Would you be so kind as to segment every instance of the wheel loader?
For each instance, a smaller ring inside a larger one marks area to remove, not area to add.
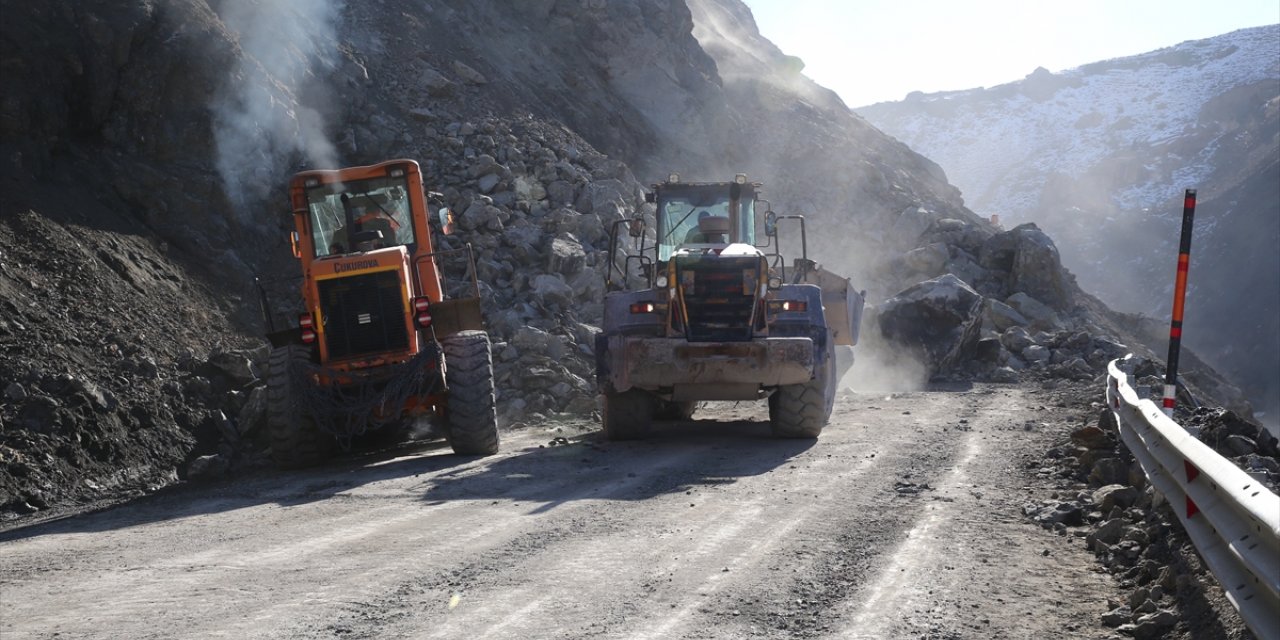
[[[290,236],[291,248],[301,267],[301,312],[295,325],[277,329],[264,291],[263,300],[272,347],[267,378],[267,411],[272,457],[280,467],[313,466],[363,434],[377,430],[398,430],[424,419],[444,435],[457,455],[493,455],[499,448],[490,342],[483,325],[471,246],[451,251],[433,251],[431,224],[450,234],[451,218],[438,195],[425,192],[418,162],[400,159],[367,166],[299,172],[288,184],[294,230]],[[454,287],[468,294],[446,298],[440,268],[445,261],[469,266],[470,286]]]
[[[617,440],[645,437],[655,419],[688,420],[700,401],[767,399],[773,435],[786,438],[816,438],[830,419],[837,381],[852,364],[865,297],[852,288],[849,281],[809,261],[803,215],[778,216],[761,196],[761,186],[738,173],[732,182],[685,183],[674,173],[665,182],[654,184],[645,199],[656,205],[653,234],[649,234],[644,216],[616,222],[610,231],[611,256],[617,256],[623,227],[633,239],[636,250],[620,262],[611,261],[607,274],[603,328],[596,338],[597,381],[603,397],[603,431],[607,438]],[[780,221],[799,221],[801,254],[788,269],[777,235]]]

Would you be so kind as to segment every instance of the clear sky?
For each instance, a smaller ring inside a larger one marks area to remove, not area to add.
[[[762,34],[788,53],[805,61],[805,75],[838,93],[851,108],[903,98],[912,90],[930,92],[994,86],[1023,78],[1039,66],[1056,72],[1096,61],[1142,53],[1186,41],[1215,36],[1241,28],[1280,23],[1280,3],[1276,0],[955,0],[744,0],[751,9]]]

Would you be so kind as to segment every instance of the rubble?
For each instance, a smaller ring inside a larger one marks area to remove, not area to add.
[[[1022,510],[1030,520],[1062,536],[1079,538],[1130,595],[1126,603],[1114,603],[1099,623],[1135,637],[1160,638],[1197,624],[1207,590],[1216,588],[1167,501],[1147,482],[1144,472],[1123,445],[1110,412],[1102,408],[1103,387],[1095,386],[1096,401],[1090,407],[1101,419],[1072,430],[1069,439],[1046,452],[1037,472],[1042,477],[1057,478],[1060,489],[1055,495],[1027,503]],[[1261,438],[1268,453],[1237,454],[1235,436],[1266,434],[1265,430],[1224,409],[1181,409],[1174,418],[1182,425],[1199,428],[1202,440],[1243,467],[1260,473],[1273,491],[1280,487],[1280,466],[1275,457],[1275,439]],[[1062,343],[1084,344],[1078,337]]]

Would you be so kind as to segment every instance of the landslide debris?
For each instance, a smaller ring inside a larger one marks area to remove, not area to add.
[[[1142,469],[1121,441],[1113,416],[1105,407],[1104,383],[1097,381],[1088,383],[1066,383],[1056,391],[1075,412],[1076,427],[1065,440],[1045,452],[1043,459],[1027,461],[1028,471],[1056,482],[1057,491],[1028,501],[1022,511],[1030,520],[1064,537],[1080,540],[1094,553],[1102,567],[1115,577],[1125,596],[1108,602],[1108,610],[1098,623],[1137,638],[1252,637],[1239,635],[1244,625],[1191,542],[1169,502],[1150,485]],[[1243,420],[1229,409],[1178,405],[1174,418],[1181,425],[1200,429],[1201,440],[1264,482],[1273,491],[1280,489],[1280,467],[1276,438],[1259,425]],[[1132,363],[1143,377],[1155,370],[1148,360]],[[1162,384],[1151,388],[1158,397]]]

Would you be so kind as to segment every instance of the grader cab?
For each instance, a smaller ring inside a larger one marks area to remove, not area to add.
[[[348,446],[354,438],[378,429],[400,429],[419,419],[431,419],[459,455],[495,454],[499,446],[490,345],[483,323],[471,249],[433,252],[430,205],[418,164],[411,160],[393,160],[370,166],[300,172],[291,179],[289,193],[295,231],[290,235],[293,251],[301,266],[301,309],[296,325],[273,331],[271,310],[266,310],[272,346],[267,383],[268,419],[273,459],[283,468],[313,465],[328,457],[336,445]],[[470,264],[471,285],[468,295],[446,298],[440,268],[445,260]],[[437,206],[441,232],[447,231],[448,210]]]
[[[684,183],[674,174],[665,182],[654,185],[648,200],[656,205],[654,244],[650,246],[643,218],[620,221],[613,226],[611,255],[616,255],[623,226],[637,245],[622,266],[612,265],[607,277],[603,328],[596,341],[597,377],[603,398],[603,429],[611,440],[645,437],[654,419],[689,419],[700,401],[768,399],[771,428],[777,437],[816,438],[829,420],[838,379],[851,364],[864,302],[862,294],[853,290],[848,280],[824,270],[808,259],[803,216],[777,216],[760,196],[760,185],[739,174],[733,182]],[[778,221],[799,220],[802,254],[789,270],[777,243]]]

